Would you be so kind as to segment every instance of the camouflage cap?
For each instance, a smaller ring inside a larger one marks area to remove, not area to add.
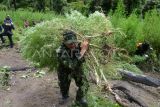
[[[77,42],[77,38],[75,33],[74,32],[70,30],[67,30],[63,32],[64,43],[68,44],[75,43]]]

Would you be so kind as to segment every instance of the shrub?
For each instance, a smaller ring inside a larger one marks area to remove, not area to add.
[[[11,19],[12,17],[13,23],[14,23],[16,27],[23,27],[24,20],[28,20],[29,22],[36,21],[36,22],[40,21],[51,20],[54,16],[55,18],[55,14],[53,12],[51,13],[44,13],[36,12],[32,12],[25,10],[19,10],[15,11],[0,11],[1,19],[0,17],[0,22],[3,22],[4,18],[5,20],[6,15],[10,15]]]
[[[89,10],[88,9],[90,8],[81,1],[76,1],[78,2],[74,2],[68,3],[68,4],[64,9],[65,12],[64,13],[70,12],[72,10],[76,10],[84,14],[85,15],[87,15]]]
[[[8,86],[9,85],[9,81],[10,77],[9,76],[9,72],[8,67],[3,67],[1,68],[0,66],[0,87],[4,86]]]
[[[160,16],[156,11],[152,11],[152,12],[147,14],[145,18],[144,23],[143,31],[145,38],[145,40],[149,42],[157,52],[158,54],[160,51],[160,47],[159,49],[160,45],[160,29],[159,31],[160,25],[160,20],[159,22]]]
[[[0,11],[6,11],[8,9],[7,6],[6,6],[2,4],[0,4]]]
[[[14,35],[13,38],[14,36],[14,41],[16,41],[20,39],[18,38],[22,36],[22,31],[25,30],[27,30],[23,28],[24,24],[24,20],[28,20],[31,26],[32,26],[32,21],[34,21],[38,23],[43,21],[50,20],[54,17],[61,17],[59,16],[54,14],[53,12],[51,13],[47,12],[49,13],[32,12],[25,10],[18,10],[16,11],[0,11],[0,17],[1,15],[0,21],[0,25],[2,24],[6,16],[6,15],[10,15],[10,16],[12,19],[15,26],[15,30],[13,31]]]
[[[129,52],[132,56],[134,54],[136,49],[136,45],[138,42],[142,42],[147,41],[153,48],[156,52],[157,56],[155,55],[154,59],[152,59],[153,64],[150,66],[155,66],[155,64],[158,68],[157,64],[159,64],[158,58],[160,50],[160,42],[159,38],[160,32],[159,30],[160,24],[158,20],[160,19],[160,15],[158,14],[156,10],[152,11],[147,13],[145,19],[140,19],[139,16],[134,13],[132,13],[129,17],[125,17],[124,13],[123,15],[123,9],[121,6],[116,10],[117,12],[118,13],[111,14],[111,18],[110,18],[113,25],[115,27],[120,30],[121,33],[125,33],[122,35],[117,34],[119,33],[115,33],[114,44],[118,47],[124,48],[129,51]],[[145,60],[144,58],[136,57],[132,57],[132,59],[130,63],[144,62]],[[119,57],[118,57],[119,59],[125,61]],[[120,11],[121,9],[122,11]]]

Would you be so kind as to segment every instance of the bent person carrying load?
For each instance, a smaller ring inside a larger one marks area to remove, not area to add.
[[[83,69],[83,64],[85,60],[84,57],[85,54],[88,49],[89,44],[87,39],[83,43],[79,43],[77,40],[76,34],[73,32],[69,30],[68,30],[64,32],[63,35],[64,40],[62,44],[57,50],[58,59],[59,63],[58,68],[58,76],[60,89],[62,96],[62,101],[60,101],[60,104],[64,104],[68,100],[69,96],[69,89],[72,77],[74,79],[78,88],[77,94],[76,97],[76,103],[81,106],[84,107],[88,107],[87,101],[86,101],[85,97],[87,93],[89,85],[89,84]]]

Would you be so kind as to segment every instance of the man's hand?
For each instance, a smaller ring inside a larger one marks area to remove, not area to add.
[[[81,54],[80,58],[82,58],[88,49],[89,47],[89,40],[85,39],[81,44],[81,49],[80,56]]]

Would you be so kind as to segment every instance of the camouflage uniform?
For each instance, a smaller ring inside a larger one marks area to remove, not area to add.
[[[71,79],[74,78],[75,82],[79,89],[78,89],[77,93],[76,100],[79,101],[83,98],[84,98],[88,90],[89,85],[85,74],[83,70],[83,67],[84,57],[80,58],[80,52],[81,50],[80,43],[76,42],[77,45],[75,49],[69,49],[63,42],[62,44],[57,50],[58,59],[59,63],[58,68],[58,74],[59,84],[61,92],[63,98],[68,98],[69,94],[69,86],[70,88]],[[63,41],[72,42],[73,39],[74,40],[76,41],[76,36],[74,36],[73,32],[68,32],[63,36],[68,36],[63,38],[67,38]]]

